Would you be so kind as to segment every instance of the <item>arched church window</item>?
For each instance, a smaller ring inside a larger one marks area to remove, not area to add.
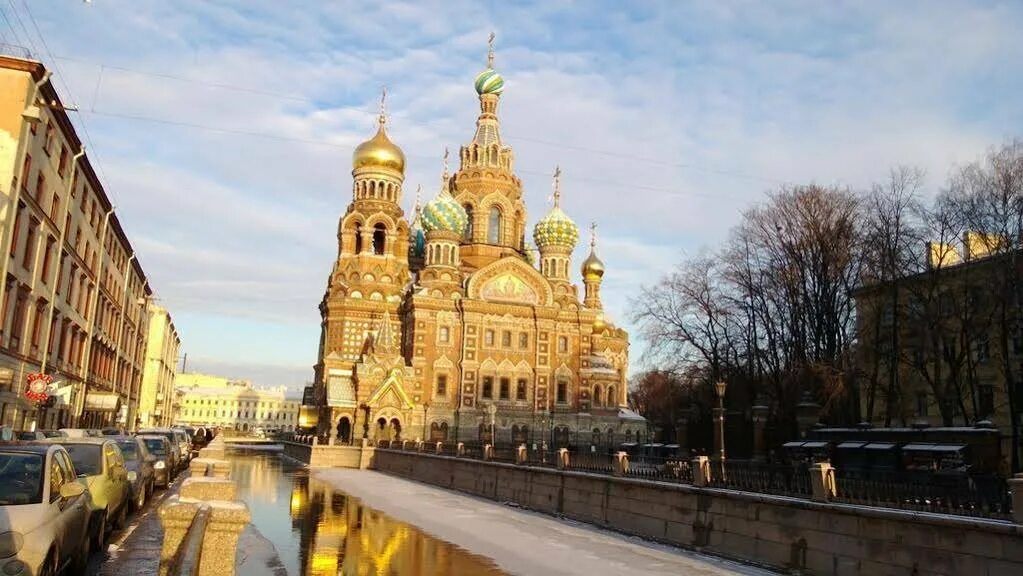
[[[617,400],[615,396],[615,390],[614,386],[609,386],[607,390],[607,401],[608,407],[613,407],[617,406]]]
[[[471,205],[466,204],[464,207],[467,215],[466,225],[464,231],[464,238],[467,240],[471,240],[473,232],[473,210]]]
[[[595,407],[600,407],[602,404],[602,390],[599,385],[594,388],[593,399],[593,403]]]
[[[495,206],[490,209],[488,224],[488,243],[493,244],[499,244],[501,240],[501,234],[502,216],[500,208]]]
[[[374,226],[373,239],[373,253],[377,255],[384,255],[386,236],[386,229],[385,224],[379,223]]]
[[[362,235],[363,233],[361,224],[356,224],[355,231],[355,253],[358,254],[362,252],[363,248],[363,240]]]

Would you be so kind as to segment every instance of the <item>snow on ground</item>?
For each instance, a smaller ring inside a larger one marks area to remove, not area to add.
[[[366,505],[419,528],[431,535],[493,560],[506,572],[524,575],[565,575],[596,576],[606,574],[636,573],[653,576],[662,575],[710,576],[731,575],[761,576],[774,573],[745,565],[621,535],[586,524],[562,520],[542,514],[502,505],[479,498],[367,470],[331,469],[313,472],[315,477],[360,500]]]

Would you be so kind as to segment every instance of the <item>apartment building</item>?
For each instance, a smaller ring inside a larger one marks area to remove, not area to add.
[[[286,398],[287,389],[283,386],[269,389],[257,389],[242,380],[234,383],[216,386],[177,387],[181,393],[179,413],[177,423],[196,426],[214,426],[248,433],[257,429],[294,431],[298,423],[301,400]]]
[[[175,383],[177,359],[180,344],[180,340],[169,312],[161,306],[151,305],[149,309],[149,331],[146,348],[146,361],[138,407],[138,424],[143,427],[168,426],[175,422]]]
[[[144,366],[151,289],[109,198],[94,169],[42,62],[0,55],[0,245],[0,348],[0,423],[19,429],[127,424],[129,407],[136,405]],[[42,373],[52,378],[47,402],[38,403],[26,397],[27,376]]]

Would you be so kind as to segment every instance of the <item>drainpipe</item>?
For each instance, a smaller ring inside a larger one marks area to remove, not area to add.
[[[124,328],[129,309],[127,300],[129,280],[129,276],[132,264],[136,258],[136,254],[133,252],[128,260],[124,274],[124,279],[121,305],[122,305],[120,322],[115,344],[115,353],[116,361],[112,384],[112,388],[116,390],[119,385],[118,380],[120,373],[122,341]],[[131,412],[130,407],[130,385],[129,387],[128,400],[126,412],[126,417]]]
[[[91,351],[95,328],[95,321],[97,304],[100,290],[99,281],[102,277],[102,273],[106,258],[99,257],[99,265],[96,276],[97,280],[96,290],[91,302],[87,305],[92,313],[86,318],[87,326],[86,334],[87,334],[84,352],[84,361],[82,365],[80,377],[83,384],[82,403],[82,411],[84,416],[84,404],[88,391],[88,377],[92,367],[91,356]],[[105,214],[100,236],[100,247],[105,241],[106,235],[109,225],[110,218],[114,211],[114,207],[112,206]]]
[[[49,81],[51,73],[47,70],[40,79],[33,84],[28,100],[28,104],[22,113],[23,120],[12,173],[20,174],[17,185],[14,190],[9,193],[9,200],[4,214],[0,221],[13,222],[20,200],[20,191],[25,184],[24,179],[28,176],[22,173],[24,161],[28,146],[27,142],[30,124],[38,121],[39,108],[36,104],[40,89]],[[2,239],[2,246],[0,262],[0,302],[4,302],[7,295],[6,290],[10,247],[14,240],[14,225],[8,225]],[[5,340],[10,336],[6,335]]]
[[[58,284],[63,272],[63,264],[64,244],[66,239],[67,225],[65,224],[60,231],[57,247],[57,262],[56,275],[51,285],[51,292],[48,305],[47,321],[44,325],[47,331],[40,362],[40,373],[46,373],[51,341],[53,337],[52,326]],[[78,162],[85,154],[84,144],[79,151],[73,157],[71,163],[71,169],[68,179],[67,189],[65,195],[66,200],[64,213],[66,222],[66,216],[70,213],[71,205],[71,194]],[[62,224],[58,221],[57,226]],[[43,424],[45,425],[45,418]]]

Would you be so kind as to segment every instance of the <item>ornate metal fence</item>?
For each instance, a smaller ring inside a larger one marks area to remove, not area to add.
[[[711,475],[709,486],[754,492],[801,497],[810,497],[813,493],[807,464],[791,465],[771,464],[746,461],[726,461],[723,467],[720,462],[710,462]]]
[[[1011,520],[1012,512],[1012,497],[1005,479],[988,476],[963,477],[952,480],[924,483],[905,478],[890,478],[881,480],[858,478],[836,472],[837,497],[835,501],[861,505],[886,507],[937,513]]]

